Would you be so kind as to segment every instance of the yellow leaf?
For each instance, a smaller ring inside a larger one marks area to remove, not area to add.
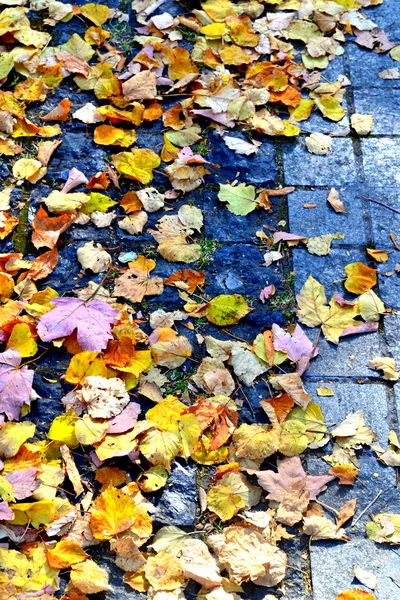
[[[240,319],[248,314],[251,310],[242,295],[237,294],[232,295],[221,295],[214,298],[209,302],[206,308],[206,317],[208,321],[219,326],[225,326],[237,323]]]
[[[157,429],[152,429],[145,434],[140,443],[139,448],[141,452],[151,464],[164,466],[168,469],[171,461],[175,458],[181,449],[178,437],[173,433],[169,431],[161,431]]]
[[[221,478],[217,484],[211,487],[207,495],[207,505],[208,509],[215,513],[222,521],[226,521],[230,519],[242,509],[248,509],[255,505],[260,501],[261,495],[261,489],[250,484],[244,475],[240,473],[229,473]]]
[[[154,466],[149,469],[141,474],[137,480],[140,489],[147,493],[156,491],[164,487],[167,482],[168,478],[168,473],[164,467],[160,466]]]
[[[200,33],[211,39],[218,39],[222,37],[227,33],[228,29],[224,23],[213,23],[204,26],[200,29]]]
[[[138,378],[142,372],[146,371],[151,367],[152,361],[151,352],[148,350],[137,350],[127,364],[123,367],[118,367],[119,370],[125,373],[131,373],[134,377]]]
[[[59,47],[60,50],[71,53],[75,55],[79,58],[85,61],[89,61],[93,56],[96,51],[77,34],[75,32],[68,41],[64,44]]]
[[[75,425],[78,417],[74,411],[72,410],[56,417],[51,424],[48,433],[48,439],[59,442],[66,445],[71,448],[77,447],[79,444],[75,434]]]
[[[109,589],[108,579],[108,575],[107,571],[99,566],[92,560],[86,560],[85,562],[74,565],[72,567],[70,575],[70,586],[77,589],[84,594],[95,594]]]
[[[380,263],[383,263],[387,262],[389,258],[387,252],[383,250],[380,250],[367,248],[367,253],[375,260]]]
[[[155,365],[164,366],[172,369],[180,367],[192,353],[192,347],[188,339],[184,336],[177,336],[170,340],[162,341],[162,340],[152,344],[151,351],[154,361]]]
[[[167,430],[171,428],[187,408],[184,404],[179,401],[175,396],[170,395],[159,402],[152,408],[147,411],[145,419],[160,429]]]
[[[207,1],[202,3],[202,8],[211,19],[219,22],[224,21],[226,17],[230,16],[235,14],[234,5],[228,0],[205,0]]]
[[[46,557],[46,547],[44,543],[40,543],[35,547],[30,549],[23,554],[15,550],[0,547],[0,563],[2,566],[2,577],[1,581],[3,584],[8,581],[14,585],[22,593],[30,595],[29,592],[37,592],[43,589],[45,585],[52,586],[56,589],[58,588],[58,570],[52,569],[47,562]],[[3,598],[16,598],[15,594]],[[37,598],[37,593],[31,595]]]
[[[135,520],[136,505],[132,499],[126,494],[114,487],[109,487],[98,496],[94,502],[91,512],[90,527],[95,539],[106,540],[126,531],[132,526]]]
[[[199,422],[196,416],[192,414],[182,415],[170,428],[170,429],[178,438],[182,447],[182,455],[187,459],[190,457],[199,439],[201,433]]]
[[[26,179],[31,183],[35,183],[41,179],[47,172],[47,168],[42,166],[42,164],[38,160],[27,158],[21,158],[14,163],[13,170],[13,176],[20,180]]]
[[[57,214],[61,214],[80,210],[83,205],[87,203],[90,199],[89,195],[81,192],[77,192],[68,194],[57,190],[53,190],[48,197],[43,199],[43,200],[50,212]]]
[[[330,119],[330,120],[337,121],[341,120],[345,115],[345,112],[342,107],[339,101],[333,96],[325,95],[316,98],[315,103],[325,118],[326,117]]]
[[[376,596],[371,593],[361,589],[355,588],[356,589],[347,590],[342,592],[338,594],[336,600],[376,600]]]
[[[393,358],[389,357],[376,357],[368,362],[368,367],[375,370],[382,370],[383,374],[383,379],[391,381],[396,381],[400,378],[396,368],[396,364]]]
[[[38,348],[37,344],[32,335],[31,330],[27,323],[19,323],[14,326],[9,339],[7,343],[7,348],[13,348],[19,351],[22,357],[27,357],[34,356],[36,353]]]
[[[89,376],[96,376],[107,377],[107,369],[104,363],[97,353],[89,351],[83,351],[73,356],[70,362],[65,375],[65,380],[70,383],[75,384],[83,384],[84,380]]]
[[[92,445],[102,440],[106,433],[108,428],[108,423],[92,419],[89,415],[83,415],[82,419],[76,420],[75,427],[75,434],[77,439],[80,444],[85,445]]]
[[[379,315],[385,313],[385,308],[384,304],[381,299],[377,296],[373,290],[369,290],[363,294],[359,298],[359,305],[360,313],[362,317],[365,321],[375,322],[379,321]]]
[[[94,134],[94,140],[96,144],[103,145],[111,145],[115,144],[124,147],[128,147],[132,145],[136,140],[136,134],[133,130],[129,131],[112,126],[108,125],[101,125],[95,129]]]
[[[85,561],[89,556],[76,541],[65,539],[61,539],[55,546],[54,548],[47,550],[47,560],[50,566],[55,569],[60,569],[67,568],[75,564]]]
[[[80,7],[80,11],[82,15],[83,15],[95,24],[95,25],[100,26],[106,22],[110,15],[110,11],[108,6],[100,4],[89,3],[84,5]]]
[[[199,244],[189,244],[186,239],[186,235],[176,235],[165,239],[161,242],[157,249],[161,256],[170,262],[176,262],[189,263],[197,261],[201,256],[202,249]]]
[[[303,97],[297,107],[289,107],[289,111],[291,118],[298,122],[303,121],[308,119],[311,113],[315,101]]]
[[[15,504],[9,504],[14,513],[14,518],[12,522],[13,525],[24,525],[31,523],[34,528],[39,529],[41,525],[50,523],[56,518],[57,513],[54,501],[50,500],[39,500],[41,501]]]
[[[20,448],[29,438],[33,437],[36,429],[36,425],[30,422],[26,421],[21,423],[11,422],[6,422],[0,430],[0,456],[8,458],[16,455]]]
[[[256,459],[265,458],[271,455],[278,450],[279,444],[279,439],[280,427],[276,426],[253,424],[242,424],[234,433],[232,439],[236,454],[239,457],[251,459]]]
[[[371,289],[377,283],[377,271],[365,265],[361,262],[356,262],[346,265],[344,268],[347,278],[344,283],[345,288],[350,292],[358,295]]]
[[[150,556],[147,561],[145,568],[145,572],[146,578],[152,586],[154,590],[174,590],[179,588],[184,584],[183,569],[180,560],[164,551],[160,551],[156,556]]]
[[[122,152],[112,156],[113,164],[120,173],[131,179],[137,180],[141,183],[146,184],[152,180],[153,176],[153,169],[158,167],[161,162],[159,156],[149,149],[142,148],[140,149],[133,149],[129,152]]]

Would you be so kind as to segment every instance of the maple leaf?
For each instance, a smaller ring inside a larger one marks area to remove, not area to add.
[[[21,356],[18,350],[11,348],[0,354],[0,412],[5,413],[10,420],[18,420],[22,406],[26,403],[29,407],[31,397],[34,372],[25,366],[21,366]]]
[[[269,492],[268,499],[274,500],[280,502],[284,500],[288,492],[303,490],[309,493],[309,500],[315,500],[320,493],[326,489],[328,483],[334,479],[334,475],[316,476],[307,475],[302,466],[301,461],[299,456],[292,457],[283,459],[277,461],[278,472],[276,473],[271,470],[255,472],[259,484]]]
[[[134,262],[130,263],[130,268],[122,276],[117,279],[114,292],[116,296],[121,296],[135,302],[141,302],[145,296],[152,295],[158,295],[162,294],[164,288],[162,278],[158,277],[151,278],[149,274],[154,268],[156,264],[152,259],[147,259],[143,256],[138,256]]]
[[[322,330],[327,340],[335,343],[339,343],[339,338],[347,328],[355,328],[351,333],[356,333],[358,328],[362,325],[360,321],[356,321],[355,317],[359,315],[359,308],[357,303],[340,303],[335,300],[335,295],[332,298],[328,307],[326,304],[326,297],[324,289],[322,285],[310,275],[302,288],[296,298],[299,307],[298,316],[300,322],[310,327],[314,327],[321,325]]]
[[[129,529],[134,524],[136,506],[132,499],[126,494],[116,488],[110,486],[96,498],[91,512],[90,527],[95,539],[110,539],[116,535]]]
[[[273,324],[272,329],[274,340],[273,342],[275,350],[286,352],[288,359],[295,363],[297,372],[301,375],[308,367],[310,359],[318,355],[318,348],[314,348],[313,344],[303,331],[299,325],[296,325],[295,330],[291,336],[290,333],[286,332],[276,324]]]
[[[40,318],[38,324],[38,335],[44,341],[50,341],[62,338],[69,335],[76,330],[79,344],[83,350],[97,352],[106,347],[108,341],[112,336],[110,327],[118,318],[120,312],[100,300],[93,300],[86,302],[76,298],[54,298],[50,304],[56,307]]]
[[[75,215],[65,214],[53,218],[48,216],[47,212],[41,207],[40,207],[32,221],[32,227],[33,231],[32,236],[32,244],[38,249],[44,246],[52,249],[56,244],[60,236],[75,220]]]

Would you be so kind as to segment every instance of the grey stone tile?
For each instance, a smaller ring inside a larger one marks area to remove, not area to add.
[[[361,140],[362,155],[363,159],[365,181],[367,185],[380,186],[396,186],[400,185],[400,172],[398,168],[400,157],[400,139],[378,138],[367,138]]]
[[[379,294],[386,306],[400,311],[400,273],[394,272],[396,265],[400,260],[400,255],[397,251],[389,255],[389,261],[378,265],[378,274]]]
[[[295,283],[295,290],[297,294],[309,276],[310,274],[323,285],[328,299],[335,293],[339,293],[354,298],[354,295],[349,295],[346,291],[343,285],[343,281],[346,277],[344,268],[347,264],[360,261],[366,264],[367,260],[365,252],[360,249],[340,249],[334,246],[340,240],[334,240],[330,254],[326,256],[319,256],[310,254],[305,248],[294,248],[292,253],[293,261],[293,267],[296,272]]]
[[[389,413],[388,404],[388,394],[386,386],[382,384],[375,384],[341,383],[324,379],[323,383],[307,381],[305,385],[306,390],[312,397],[313,401],[319,404],[323,412],[326,423],[338,423],[344,419],[349,413],[359,410],[363,410],[366,424],[372,428],[376,433],[386,441],[389,431],[389,427],[386,421]],[[317,387],[322,385],[332,388],[334,396],[323,397],[317,395]]]
[[[394,62],[388,53],[384,54],[378,54],[359,46],[352,41],[346,45],[346,54],[348,58],[350,73],[350,77],[351,81],[354,86],[371,88],[375,87],[380,88],[400,88],[400,80],[387,80],[381,79],[378,75],[381,71],[395,67],[399,64]]]
[[[352,142],[351,139],[339,138],[334,138],[332,146],[332,154],[328,156],[315,155],[307,151],[305,144],[304,139],[300,138],[291,143],[286,142],[283,144],[284,158],[283,156],[285,184],[290,185],[315,186],[339,186],[355,182],[357,179],[357,171]]]
[[[272,184],[275,180],[277,175],[277,171],[274,142],[263,137],[259,138],[262,144],[259,148],[257,153],[249,156],[240,155],[228,148],[221,136],[211,131],[208,137],[208,143],[210,151],[207,155],[207,160],[218,165],[220,167],[213,170],[215,182],[224,183],[237,179],[246,183],[263,184]],[[248,141],[248,137],[243,134],[239,131],[232,131],[227,134]]]
[[[228,294],[239,293],[246,296],[250,296],[255,299],[258,298],[261,290],[268,283],[278,285],[282,278],[282,267],[274,265],[268,267],[262,266],[263,260],[263,250],[254,245],[246,244],[227,244],[214,252],[212,264],[206,269],[208,285],[206,289],[207,293],[210,297],[222,294]]]
[[[400,366],[400,334],[399,336],[400,328],[400,315],[396,314],[387,314],[384,319],[384,339],[387,345],[388,353],[395,361],[399,368]]]
[[[346,502],[352,499],[357,499],[357,506],[354,521],[358,516],[374,499],[375,501],[372,509],[373,515],[385,512],[397,514],[400,510],[400,500],[396,485],[396,474],[395,469],[386,466],[377,460],[375,453],[371,450],[365,449],[357,451],[357,458],[359,465],[359,472],[354,486],[340,485],[336,479],[328,485],[328,489],[319,496],[320,501],[337,510]],[[309,454],[307,461],[308,472],[312,475],[325,475],[329,471],[330,465],[322,458],[310,457]],[[350,521],[346,526],[349,537],[365,534],[365,527],[370,518],[368,511],[354,524]],[[324,456],[328,456],[331,452],[332,445],[330,444],[319,452]],[[379,442],[386,448],[387,440],[383,439]]]
[[[263,224],[271,221],[271,217],[262,209],[257,209],[245,216],[239,216],[235,215],[228,210],[226,203],[221,202],[218,198],[218,192],[210,191],[206,189],[204,195],[205,221],[204,225],[206,237],[210,238],[223,242],[247,242],[254,243],[257,239],[255,233],[262,228]]]
[[[390,233],[394,233],[400,240],[400,215],[381,206],[373,202],[368,202],[369,208],[369,212],[371,219],[373,238],[376,248],[393,250],[393,245],[390,239]],[[382,195],[382,190],[376,189],[363,190],[362,194],[373,199],[379,200],[390,206],[399,210],[400,208],[400,189],[386,189]]]
[[[340,340],[338,345],[328,342],[321,336],[319,343],[319,355],[311,361],[310,366],[305,374],[305,378],[312,376],[320,378],[328,377],[379,378],[379,373],[368,368],[368,361],[377,356],[380,356],[382,352],[380,345],[380,336],[378,332],[366,334],[347,336]],[[308,330],[307,333],[311,339],[315,339],[316,329],[312,330]]]
[[[167,487],[163,490],[159,499],[154,502],[157,508],[154,518],[157,522],[164,524],[180,526],[193,526],[196,515],[196,472],[194,466],[183,466],[177,461],[169,478]]]
[[[312,544],[311,551],[312,579],[314,595],[314,600],[335,600],[338,593],[346,589],[359,588],[370,591],[354,579],[353,568],[354,562],[364,569],[374,573],[377,577],[377,586],[374,592],[377,600],[393,600],[399,596],[399,588],[390,577],[397,579],[400,567],[400,555],[391,548],[377,545],[372,541],[367,539],[354,539],[347,543],[317,542]]]
[[[385,31],[390,41],[395,42],[400,42],[400,20],[398,10],[399,7],[398,0],[385,0],[384,2],[377,6],[370,7],[365,11],[366,15]]]
[[[327,202],[328,190],[324,191],[297,191],[289,195],[289,220],[291,232],[301,235],[309,236],[319,236],[328,233],[341,233],[345,235],[344,240],[335,240],[332,246],[337,247],[343,244],[361,245],[366,243],[366,237],[363,218],[364,211],[362,201],[357,195],[355,191],[340,190],[341,199],[344,203],[348,214],[336,213]],[[302,207],[306,203],[317,204],[316,208],[310,209]],[[357,227],[353,226],[357,221]]]
[[[377,135],[400,135],[400,115],[398,109],[400,102],[400,89],[388,89],[383,92],[381,89],[373,89],[354,89],[354,108],[357,113],[370,114],[374,114],[374,121],[372,130],[372,134]]]

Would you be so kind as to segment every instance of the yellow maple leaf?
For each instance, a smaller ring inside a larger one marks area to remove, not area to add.
[[[32,332],[28,324],[24,323],[17,323],[13,328],[9,339],[7,343],[7,348],[12,348],[19,351],[22,357],[28,357],[33,356],[36,354],[38,347],[36,342],[33,337]]]
[[[60,569],[67,568],[75,564],[85,561],[89,556],[76,541],[67,539],[62,539],[52,548],[47,550],[47,560],[50,566],[55,569]]]
[[[134,518],[136,507],[132,499],[126,494],[114,487],[109,487],[98,496],[94,502],[91,513],[90,526],[92,532],[95,539],[105,540],[110,539],[116,535],[128,530],[134,522]]]
[[[144,148],[133,149],[129,152],[122,152],[112,156],[113,163],[117,170],[128,178],[136,180],[144,184],[149,183],[153,177],[153,169],[158,167],[161,162],[160,157],[151,150]]]

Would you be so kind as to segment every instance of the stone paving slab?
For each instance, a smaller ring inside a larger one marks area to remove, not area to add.
[[[374,121],[372,131],[373,135],[400,135],[400,116],[397,108],[400,102],[400,89],[386,89],[386,90],[370,88],[354,89],[354,111],[358,113],[374,115]]]
[[[368,540],[360,539],[355,539],[347,543],[330,543],[316,542],[312,545],[311,558],[314,600],[335,600],[338,593],[344,589],[360,588],[371,592],[353,578],[353,562],[364,569],[373,573],[377,576],[377,586],[375,592],[377,600],[394,600],[398,598],[399,588],[395,581],[397,581],[400,568],[400,556],[395,549],[388,547],[381,547]]]
[[[326,234],[339,232],[345,236],[343,240],[337,240],[333,241],[334,248],[343,245],[360,245],[365,246],[367,238],[363,219],[364,211],[363,202],[357,195],[357,189],[339,189],[341,199],[348,213],[336,213],[327,201],[329,190],[318,190],[296,191],[288,196],[289,222],[291,231],[300,235],[311,236],[318,236]],[[304,204],[317,204],[316,208],[304,208]],[[353,226],[356,220],[357,227]]]
[[[398,169],[398,165],[400,160],[400,139],[394,138],[367,138],[360,141],[361,145],[363,161],[365,184],[372,186],[400,186],[400,173]]]
[[[396,67],[396,63],[391,58],[389,54],[376,54],[351,42],[346,45],[346,54],[348,62],[350,78],[353,86],[370,89],[371,88],[383,88],[385,89],[400,88],[400,80],[381,79],[378,74],[384,70]]]
[[[316,155],[307,151],[303,137],[290,143],[285,141],[282,145],[283,147],[283,157],[285,184],[297,186],[336,186],[336,187],[356,182],[357,180],[357,169],[352,140],[347,138],[334,138],[332,145],[332,154],[328,156],[324,155]]]

